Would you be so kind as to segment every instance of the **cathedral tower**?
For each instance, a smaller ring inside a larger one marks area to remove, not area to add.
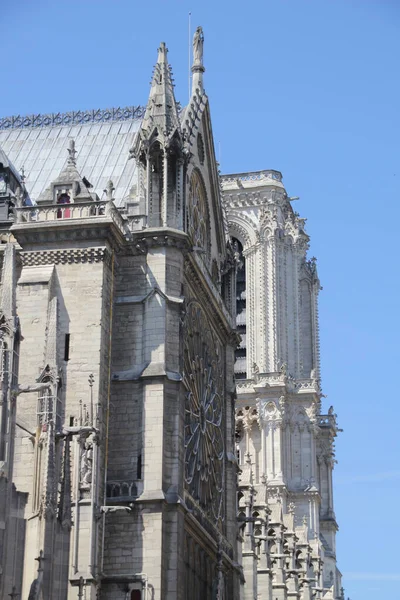
[[[243,563],[246,579],[254,583],[246,590],[245,598],[253,598],[252,593],[257,593],[257,580],[253,569],[260,570],[258,581],[264,590],[259,597],[278,599],[311,597],[308,588],[312,586],[317,598],[341,598],[340,572],[336,568],[335,536],[337,528],[333,507],[332,488],[332,471],[334,460],[334,439],[338,430],[332,407],[326,415],[321,413],[321,399],[318,318],[318,296],[320,287],[315,258],[307,259],[309,238],[305,231],[305,221],[292,208],[292,199],[287,196],[280,173],[275,170],[231,175],[222,177],[223,196],[230,231],[240,263],[237,279],[237,326],[243,340],[236,354],[235,370],[238,398],[236,412],[239,462],[241,466],[240,486],[240,508],[242,516],[246,521],[251,506],[255,518],[253,530],[246,524],[243,536]],[[270,576],[261,564],[258,554],[269,550]],[[268,548],[264,548],[262,529],[268,521]],[[267,508],[270,512],[268,520],[261,516]]]

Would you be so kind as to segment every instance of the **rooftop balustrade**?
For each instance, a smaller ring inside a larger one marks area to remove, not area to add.
[[[246,182],[251,181],[260,181],[266,179],[271,179],[277,181],[282,181],[282,175],[279,171],[273,170],[263,170],[261,171],[251,172],[247,172],[235,174],[220,175],[221,183],[237,182],[238,181]]]
[[[66,222],[73,220],[92,219],[104,218],[107,217],[111,219],[124,235],[128,232],[128,224],[123,218],[118,210],[113,203],[106,200],[101,201],[93,201],[79,202],[67,204],[44,204],[40,205],[19,207],[14,210],[16,215],[15,222],[18,224],[31,223]]]

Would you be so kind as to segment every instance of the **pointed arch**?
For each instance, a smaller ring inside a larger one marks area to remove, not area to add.
[[[244,252],[259,242],[259,235],[250,219],[246,219],[242,216],[235,213],[229,212],[227,214],[229,232],[230,236],[236,238],[241,242]]]
[[[187,211],[187,222],[186,226],[187,232],[195,248],[202,249],[206,254],[207,259],[210,260],[211,250],[211,240],[210,229],[211,225],[210,218],[210,212],[205,183],[199,169],[196,168],[192,171],[189,183],[189,189]]]

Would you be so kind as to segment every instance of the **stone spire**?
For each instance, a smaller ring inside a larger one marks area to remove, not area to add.
[[[171,139],[176,131],[180,132],[180,124],[177,106],[174,93],[174,87],[170,67],[167,56],[168,51],[164,42],[162,42],[158,50],[158,58],[154,69],[149,98],[141,127],[141,136],[148,140],[155,134],[161,141],[162,138],[165,144]]]

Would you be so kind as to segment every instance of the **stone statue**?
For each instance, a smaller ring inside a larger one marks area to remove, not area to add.
[[[80,476],[81,484],[86,485],[90,485],[92,481],[93,453],[93,448],[91,439],[85,442],[84,448],[82,452],[80,468]]]
[[[204,37],[202,27],[198,26],[193,38],[193,62],[194,66],[203,66],[203,53]]]

